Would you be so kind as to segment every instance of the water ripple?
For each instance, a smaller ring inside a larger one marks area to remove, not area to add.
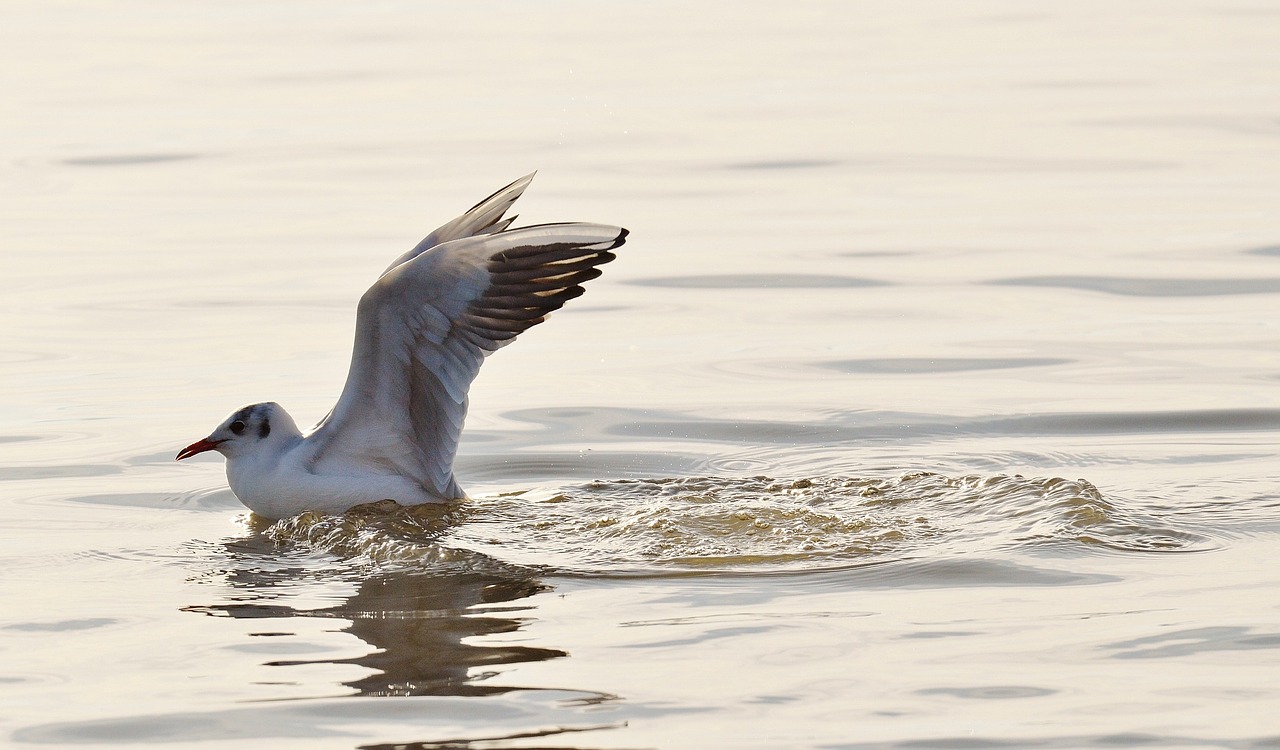
[[[1059,276],[1033,276],[1002,279],[987,282],[992,285],[1066,288],[1128,296],[1175,297],[1208,296],[1252,294],[1268,294],[1280,292],[1280,278],[1228,278],[1206,279],[1182,278],[1147,278],[1063,275]]]
[[[172,152],[156,152],[154,153],[134,153],[108,154],[76,157],[64,159],[61,163],[68,166],[89,167],[104,167],[146,165],[196,159],[206,156],[198,153]]]
[[[857,442],[880,439],[942,439],[965,435],[1036,436],[1154,434],[1170,433],[1280,431],[1280,408],[1248,408],[1120,412],[1052,412],[1017,415],[958,417],[936,414],[860,411],[832,412],[822,422],[796,422],[781,420],[695,418],[682,414],[617,410],[607,422],[600,415],[593,418],[605,435],[728,442],[803,444]],[[518,413],[530,422],[540,418],[532,409]]]
[[[692,275],[635,279],[624,282],[633,285],[672,288],[757,289],[773,288],[780,289],[858,287],[884,286],[886,282],[863,278],[830,274],[718,274]]]
[[[1017,357],[995,358],[950,358],[946,357],[922,358],[897,357],[893,358],[866,358],[821,362],[816,364],[822,367],[848,373],[864,373],[925,374],[1053,366],[1073,363],[1072,359]]]
[[[1088,481],[1003,475],[954,477],[915,471],[895,478],[818,478],[781,481],[762,476],[746,478],[698,477],[596,481],[545,494],[515,493],[452,505],[401,507],[390,501],[364,506],[340,517],[310,512],[272,525],[265,533],[279,545],[300,545],[346,557],[378,562],[399,561],[445,569],[511,573],[535,571],[588,575],[647,574],[698,571],[808,571],[928,557],[981,556],[1047,546],[1127,552],[1196,551],[1215,546],[1206,536],[1168,524],[1154,511],[1144,511],[1107,497]]]

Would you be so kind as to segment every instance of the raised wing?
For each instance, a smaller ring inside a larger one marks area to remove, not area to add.
[[[446,498],[463,496],[451,472],[467,406],[467,392],[485,357],[583,292],[581,284],[601,274],[597,267],[614,259],[612,250],[624,243],[627,230],[610,226],[574,223],[539,225],[446,241],[392,267],[363,295],[358,308],[355,345],[347,382],[336,407],[307,439],[310,453],[307,459],[314,471],[340,471],[344,464],[384,466],[391,472],[413,477],[430,492]]]
[[[503,217],[535,177],[534,172],[511,183],[478,203],[462,215],[433,231],[412,249],[399,257],[388,266],[384,273],[442,243],[466,237],[497,233],[506,229],[518,216]]]

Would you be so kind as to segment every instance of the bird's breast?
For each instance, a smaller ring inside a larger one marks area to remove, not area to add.
[[[284,461],[269,469],[227,462],[228,481],[232,490],[244,505],[257,514],[272,519],[280,519],[306,511],[316,511],[338,514],[358,505],[391,499],[405,506],[445,500],[427,491],[412,479],[401,475],[366,472],[334,474],[313,473]]]

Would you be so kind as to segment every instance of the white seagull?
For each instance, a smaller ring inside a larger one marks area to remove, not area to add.
[[[214,449],[225,457],[229,487],[244,505],[264,518],[279,519],[310,510],[339,514],[356,505],[390,499],[409,506],[466,497],[454,477],[453,464],[467,408],[467,392],[485,357],[583,292],[581,284],[600,275],[599,266],[615,258],[611,251],[625,243],[626,228],[586,223],[544,224],[508,229],[516,217],[503,216],[533,179],[532,174],[508,185],[424,238],[415,248],[396,259],[362,297],[358,305],[354,349],[346,384],[334,409],[306,435],[280,405],[270,402],[246,406],[231,415],[209,435],[180,451],[177,461]]]

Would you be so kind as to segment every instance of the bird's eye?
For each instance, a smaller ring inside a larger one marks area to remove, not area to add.
[[[246,426],[244,422],[240,420],[236,420],[230,424],[229,429],[236,435],[241,435],[245,430]]]

